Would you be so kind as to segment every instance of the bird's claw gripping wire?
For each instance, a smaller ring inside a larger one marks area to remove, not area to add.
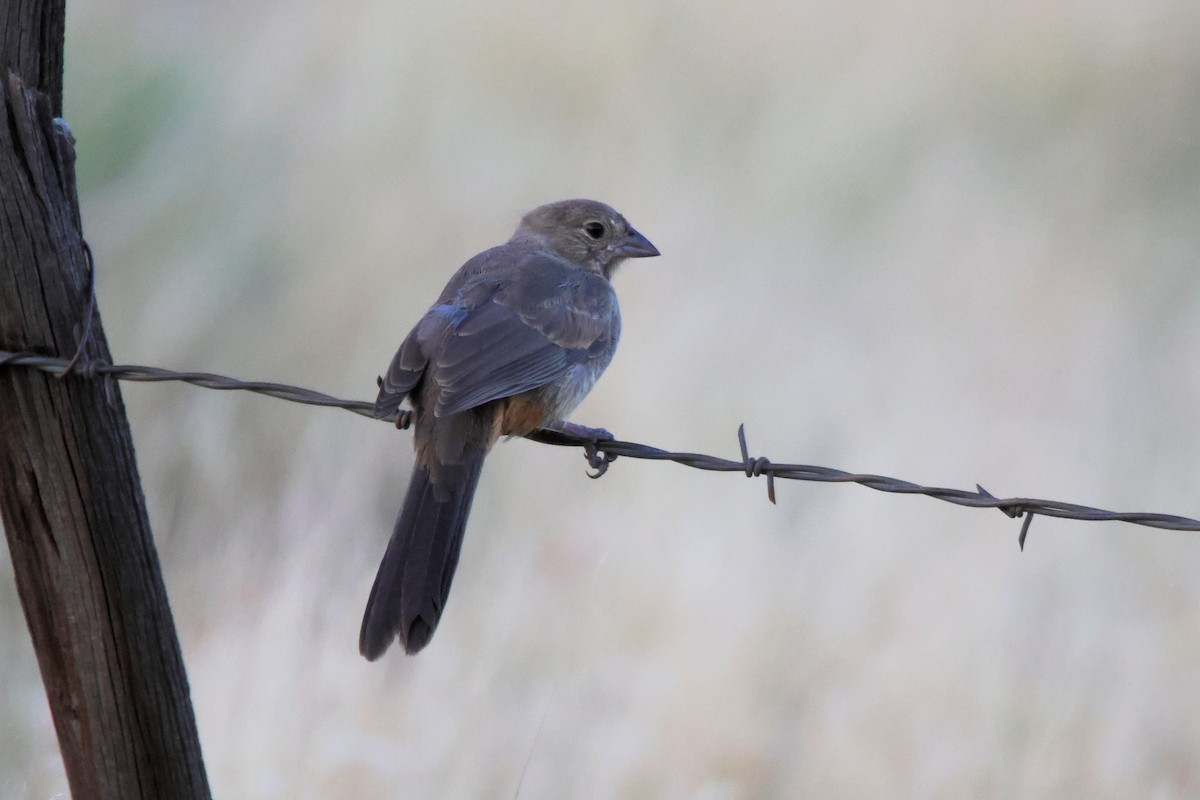
[[[614,434],[603,428],[594,428],[564,420],[560,420],[547,426],[547,430],[561,434],[576,440],[583,447],[585,457],[593,472],[586,473],[589,478],[596,479],[607,473],[608,465],[617,457],[604,451],[602,442],[615,440]]]
[[[610,463],[617,458],[601,449],[597,440],[589,440],[583,444],[585,458],[594,472],[586,472],[587,476],[592,479],[597,479],[603,476],[607,471]]]

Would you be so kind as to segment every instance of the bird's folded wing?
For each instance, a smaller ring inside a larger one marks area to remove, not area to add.
[[[607,343],[614,333],[612,288],[602,279],[552,264],[524,264],[520,280],[502,285],[492,299],[473,309],[456,325],[451,326],[431,362],[432,376],[441,389],[435,413],[440,417],[456,413],[499,398],[511,396],[551,383],[573,366],[588,358],[592,350]]]
[[[403,341],[384,375],[380,379],[379,391],[375,403],[374,415],[378,418],[388,418],[398,410],[402,402],[420,381],[428,365],[428,359],[425,354],[421,340],[439,337],[452,322],[454,317],[444,306],[434,306]]]
[[[477,275],[456,291],[450,289],[407,336],[382,379],[375,414],[382,417],[395,412],[405,397],[425,378],[438,384],[438,398],[434,413],[442,417],[551,383],[574,365],[607,348],[618,333],[620,323],[614,319],[615,299],[607,282],[539,254],[530,256],[500,276]]]

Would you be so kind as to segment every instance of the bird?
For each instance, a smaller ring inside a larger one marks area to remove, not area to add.
[[[524,215],[509,241],[470,258],[450,279],[439,297],[404,339],[380,382],[373,413],[380,418],[394,418],[406,398],[413,409],[415,463],[407,492],[369,596],[360,631],[359,651],[368,661],[379,659],[398,637],[406,653],[414,655],[428,644],[444,611],[484,458],[500,437],[523,436],[543,427],[595,442],[613,438],[608,431],[566,421],[612,360],[620,336],[621,317],[611,278],[626,259],[659,256],[659,250],[612,207],[594,200],[574,199],[545,204]]]

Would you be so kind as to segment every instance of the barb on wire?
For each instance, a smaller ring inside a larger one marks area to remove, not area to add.
[[[739,460],[686,452],[674,452],[647,445],[619,440],[593,441],[558,430],[540,429],[525,438],[549,445],[591,448],[597,453],[588,459],[599,458],[606,465],[618,456],[646,460],[669,461],[697,469],[722,472],[742,472],[748,477],[766,476],[769,501],[776,502],[774,479],[837,483],[854,483],[882,492],[922,495],[966,507],[999,509],[1011,518],[1024,517],[1019,539],[1022,550],[1034,514],[1083,521],[1120,521],[1154,528],[1182,531],[1200,531],[1200,520],[1158,513],[1116,512],[1058,501],[1028,498],[998,498],[977,484],[975,491],[925,486],[885,476],[855,473],[819,466],[777,463],[765,458],[751,458],[743,426],[738,426]],[[109,364],[85,361],[71,366],[67,360],[30,353],[12,353],[0,350],[0,367],[27,366],[58,376],[66,372],[87,379],[105,376],[134,381],[180,381],[210,389],[243,390],[303,404],[341,408],[375,419],[374,403],[345,400],[308,389],[277,383],[243,381],[210,373],[173,371],[154,367]],[[385,419],[404,429],[411,423],[412,412],[405,410]]]
[[[1000,506],[1000,510],[1011,518],[1016,518],[1024,515],[1024,519],[1018,538],[1019,549],[1023,551],[1028,532],[1034,515],[1033,511],[1026,509],[1020,504],[1015,502],[1008,505]],[[980,485],[976,483],[976,488],[980,494],[989,498],[995,498]]]

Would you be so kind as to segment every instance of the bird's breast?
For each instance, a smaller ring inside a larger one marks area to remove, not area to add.
[[[541,427],[567,418],[589,392],[611,359],[611,353],[607,359],[590,361],[572,366],[557,380],[544,386],[499,401],[499,412],[496,416],[494,437],[507,436],[523,436]]]

